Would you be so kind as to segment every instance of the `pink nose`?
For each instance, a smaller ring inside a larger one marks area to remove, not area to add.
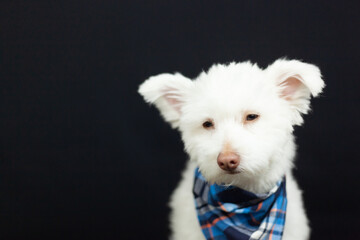
[[[238,154],[231,152],[227,152],[225,153],[221,153],[218,155],[217,162],[220,168],[226,171],[232,171],[236,169],[240,162],[240,157]]]

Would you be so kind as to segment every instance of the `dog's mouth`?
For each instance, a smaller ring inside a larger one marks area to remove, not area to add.
[[[238,174],[242,172],[239,170],[234,170],[230,171],[223,171],[227,174],[233,175]]]

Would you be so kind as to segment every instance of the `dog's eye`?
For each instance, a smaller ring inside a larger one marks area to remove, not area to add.
[[[206,129],[214,128],[214,124],[213,121],[209,120],[206,121],[201,125]]]
[[[256,114],[248,114],[246,117],[246,121],[252,121],[258,118],[260,116]]]

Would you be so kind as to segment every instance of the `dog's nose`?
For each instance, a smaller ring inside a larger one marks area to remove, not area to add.
[[[220,168],[226,171],[232,171],[236,169],[240,162],[240,157],[238,154],[231,152],[228,152],[224,153],[220,153],[217,158],[217,162]]]

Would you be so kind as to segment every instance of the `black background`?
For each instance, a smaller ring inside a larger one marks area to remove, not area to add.
[[[148,77],[159,73],[178,71],[189,77],[195,77],[214,63],[250,60],[264,67],[279,57],[295,58],[319,65],[327,85],[321,98],[313,100],[313,113],[305,117],[305,126],[296,128],[298,151],[296,175],[304,192],[305,203],[312,227],[312,239],[360,239],[359,224],[359,152],[360,28],[359,5],[357,1],[172,1],[23,1],[2,1],[0,8],[1,27],[0,114],[1,119],[0,140],[0,234],[2,239],[168,239],[167,198],[175,187],[187,157],[178,134],[163,122],[155,108],[150,108],[137,93],[137,86]]]

